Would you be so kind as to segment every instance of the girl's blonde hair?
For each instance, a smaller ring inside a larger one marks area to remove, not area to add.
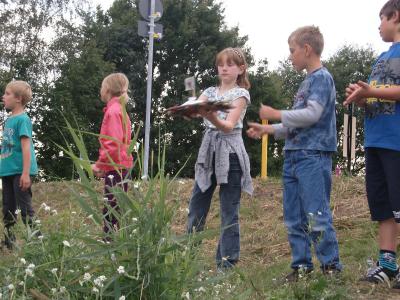
[[[129,84],[129,81],[126,75],[122,73],[114,73],[107,76],[103,79],[102,84],[110,94],[113,97],[117,97],[121,96],[126,93],[127,93]]]
[[[237,81],[237,85],[242,88],[249,89],[250,89],[251,85],[249,81],[248,76],[247,70],[248,66],[243,51],[239,48],[233,48],[229,47],[221,51],[217,54],[215,64],[217,69],[219,64],[224,60],[222,59],[226,59],[228,63],[233,63],[238,66],[244,66],[244,68],[243,73],[238,76]]]
[[[21,103],[24,107],[32,98],[32,92],[31,87],[27,82],[18,80],[14,80],[7,84],[6,88],[8,88],[13,92],[16,97],[20,97],[21,99]]]

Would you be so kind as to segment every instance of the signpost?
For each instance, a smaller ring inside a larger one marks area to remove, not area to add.
[[[139,4],[139,11],[141,15],[146,21],[138,21],[138,35],[149,38],[148,57],[147,91],[146,94],[146,109],[145,132],[145,145],[143,166],[142,179],[148,179],[149,152],[150,130],[151,108],[153,69],[153,58],[154,38],[161,39],[163,30],[162,25],[154,23],[161,18],[163,11],[163,7],[160,0],[141,0]]]
[[[348,110],[349,110],[348,114],[344,113],[344,127],[343,134],[344,132],[343,141],[343,157],[347,158],[347,166],[348,174],[351,175],[351,164],[355,157],[356,132],[356,119],[353,115],[354,107],[354,103],[350,104]]]

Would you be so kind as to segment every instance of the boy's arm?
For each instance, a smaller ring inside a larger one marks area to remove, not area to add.
[[[260,109],[260,118],[264,119],[282,121],[283,127],[290,128],[305,128],[310,126],[316,123],[320,118],[322,114],[323,110],[323,106],[316,101],[309,100],[307,103],[307,107],[303,109],[293,110],[282,110],[282,111],[271,108],[272,107],[262,105]]]
[[[23,170],[20,179],[19,185],[22,191],[26,191],[31,185],[30,172],[31,159],[30,148],[30,138],[26,136],[22,136],[21,139],[22,156],[23,160]]]
[[[367,83],[360,80],[357,84],[358,86],[347,98],[343,104],[346,105],[350,104],[350,103],[359,101],[360,99],[371,98],[376,98],[388,100],[400,101],[400,86],[396,86],[384,88],[380,88],[372,87]]]
[[[273,127],[274,131],[273,130],[274,138],[277,139],[285,139],[287,136],[289,129],[290,128],[286,127],[281,123],[277,124],[272,124],[271,126]]]

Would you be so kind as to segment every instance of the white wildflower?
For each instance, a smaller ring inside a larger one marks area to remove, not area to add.
[[[110,180],[113,180],[114,176],[114,175],[111,174],[107,176]]]
[[[91,278],[91,274],[89,273],[85,273],[83,277],[84,281],[89,281]]]
[[[102,287],[104,286],[103,282],[106,280],[106,276],[102,275],[103,276],[100,276],[95,279],[94,280],[94,284],[97,286]]]
[[[119,300],[125,300],[127,298],[123,295],[119,297]]]
[[[33,277],[33,270],[28,268],[25,270],[26,275],[32,277]]]
[[[204,287],[200,286],[202,287],[198,288],[198,291],[201,292],[205,292],[206,291]]]
[[[15,209],[15,214],[18,215],[22,212],[20,211],[22,210],[18,209],[16,211]]]
[[[15,288],[13,284],[9,284],[8,287],[9,290],[14,290],[14,288]]]
[[[66,288],[63,286],[60,287],[60,292],[63,293],[67,292],[66,291]]]
[[[95,287],[93,287],[92,292],[95,293],[99,293],[99,290]]]
[[[20,286],[24,286],[24,281],[20,281],[18,285]]]
[[[322,215],[322,214],[319,210],[317,213],[318,215]]]
[[[52,212],[53,215],[58,215],[58,213],[56,209],[53,209]]]
[[[57,290],[56,288],[52,288],[51,290],[52,294],[54,294],[58,291]]]
[[[313,214],[314,213],[310,212],[308,213],[311,218],[313,215]]]
[[[32,269],[36,268],[34,267],[36,266],[32,263],[30,264],[29,264],[27,268]]]
[[[20,259],[21,264],[25,265],[26,264],[26,260],[23,258]]]
[[[124,274],[125,272],[124,266],[119,266],[117,270],[118,273],[120,274]]]
[[[63,245],[67,247],[71,247],[70,243],[66,240],[64,240],[63,243]]]
[[[134,188],[137,189],[138,189],[140,185],[138,184],[140,183],[135,182],[134,184]]]
[[[41,222],[38,218],[36,221],[35,219],[35,223],[39,225],[41,224]]]
[[[111,255],[111,259],[114,263],[116,261],[116,257],[114,253],[112,253]]]
[[[190,294],[191,293],[187,292],[182,294],[182,298],[189,300],[192,298],[190,298]]]
[[[51,210],[50,206],[45,206],[44,209],[46,211],[50,211]]]
[[[71,214],[74,215],[76,214],[76,211],[72,211]]]
[[[57,275],[57,274],[58,269],[57,268],[53,268],[51,271],[52,274]]]
[[[133,222],[137,222],[139,220],[137,218],[133,217],[132,220]]]
[[[38,238],[39,240],[43,240],[44,236],[43,235],[39,235]]]

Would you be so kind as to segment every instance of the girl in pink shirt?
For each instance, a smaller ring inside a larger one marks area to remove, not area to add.
[[[92,170],[96,176],[105,178],[105,187],[104,191],[108,204],[104,206],[103,210],[104,220],[104,232],[107,233],[112,229],[118,229],[118,222],[116,218],[107,207],[112,207],[113,210],[118,211],[117,201],[110,188],[117,186],[121,187],[126,192],[128,188],[127,180],[129,177],[129,170],[133,165],[133,157],[128,151],[131,140],[131,122],[125,108],[128,97],[127,94],[129,82],[126,76],[121,73],[114,73],[105,77],[102,83],[100,93],[102,101],[106,103],[99,139],[100,144],[99,157],[95,164],[92,165]]]

